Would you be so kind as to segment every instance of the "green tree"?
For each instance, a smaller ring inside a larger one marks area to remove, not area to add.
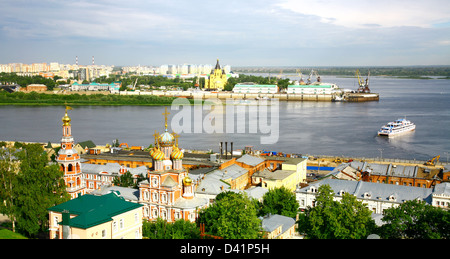
[[[295,218],[297,214],[299,205],[294,193],[289,190],[285,187],[279,187],[281,188],[270,189],[263,197],[262,207],[260,213],[261,216],[268,214],[276,214],[283,215],[288,217]]]
[[[0,148],[0,202],[0,208],[0,212],[8,217],[12,223],[12,229],[15,233],[16,198],[14,191],[14,188],[17,184],[17,180],[18,162],[14,155],[16,151],[15,148]]]
[[[113,180],[113,184],[117,186],[126,187],[134,186],[135,185],[134,180],[132,174],[128,171],[122,175],[118,176],[115,176]]]
[[[334,193],[329,185],[323,185],[319,187],[314,207],[310,207],[306,209],[304,214],[299,214],[298,227],[299,233],[306,235],[306,238],[315,239],[358,239],[365,238],[375,230],[375,224],[371,216],[371,211],[364,206],[361,202],[357,201],[355,197],[349,194],[344,194],[340,202],[333,200]]]
[[[30,236],[34,236],[40,232],[48,230],[48,213],[47,208],[57,205],[70,199],[70,197],[67,192],[63,177],[63,173],[57,164],[48,165],[47,156],[40,144],[27,144],[21,151],[16,154],[20,161],[19,171],[17,177],[17,184],[14,189],[14,196],[16,199],[15,205],[17,225],[21,230],[25,232]]]
[[[173,223],[169,223],[165,220],[158,218],[156,221],[152,222],[144,220],[143,225],[143,237],[150,239],[200,239],[200,231],[196,224],[192,222],[181,219],[177,220]]]
[[[414,200],[410,201],[406,201],[397,207],[384,210],[382,220],[387,223],[380,227],[379,235],[383,238],[392,239],[448,239],[450,236],[450,211],[439,208],[429,205],[423,201]]]
[[[278,86],[280,90],[283,89],[287,89],[287,88],[289,84],[289,78],[285,78],[287,79],[279,79],[277,83],[277,87]]]
[[[338,216],[338,221],[342,224],[343,228],[342,238],[358,239],[365,238],[376,231],[376,226],[374,221],[371,216],[372,212],[361,202],[356,200],[356,196],[346,193],[345,193],[342,198],[340,202],[340,212]]]
[[[217,196],[215,203],[200,211],[198,222],[205,225],[206,233],[212,235],[221,237],[227,239],[250,239],[261,238],[261,222],[257,215],[257,210],[254,204],[246,194],[243,194],[231,192],[225,192]]]

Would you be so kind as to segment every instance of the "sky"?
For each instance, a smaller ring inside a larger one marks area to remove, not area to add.
[[[91,64],[94,55],[96,64],[123,66],[177,64],[214,64],[218,58],[222,65],[243,66],[388,66],[427,65],[450,65],[450,1],[446,0],[231,0],[224,1],[176,0],[95,0],[69,1],[65,0],[0,0],[0,64],[54,62],[74,65],[76,55],[81,66]]]

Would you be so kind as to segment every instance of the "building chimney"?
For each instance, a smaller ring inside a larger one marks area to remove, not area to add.
[[[227,150],[228,146],[228,142],[225,142],[225,155],[227,160],[228,158],[228,148]]]
[[[233,157],[233,142],[229,142],[231,143],[231,160]]]

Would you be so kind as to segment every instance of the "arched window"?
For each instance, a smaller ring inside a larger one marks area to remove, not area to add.
[[[68,167],[68,172],[72,172],[73,171],[73,167],[72,164],[69,164]]]

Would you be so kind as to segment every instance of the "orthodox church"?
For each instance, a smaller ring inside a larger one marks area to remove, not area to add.
[[[179,135],[173,132],[168,132],[167,114],[168,116],[167,107],[163,114],[165,117],[165,131],[161,134],[154,132],[155,142],[154,146],[149,153],[152,159],[152,168],[147,169],[147,179],[139,183],[136,199],[130,201],[142,204],[143,214],[143,218],[150,220],[155,220],[159,217],[170,222],[180,219],[195,221],[199,210],[208,206],[210,201],[206,198],[196,197],[194,192],[197,184],[188,176],[188,172],[183,166],[182,160],[184,155],[178,146],[178,141]],[[74,140],[71,134],[71,120],[67,113],[70,107],[66,107],[65,115],[62,119],[63,125],[63,136],[61,140],[61,148],[58,152],[56,160],[64,174],[64,180],[67,187],[67,191],[73,199],[92,191],[99,191],[97,188],[91,189],[86,188],[87,175],[83,175],[80,156],[74,147]],[[104,191],[107,191],[106,183],[97,186],[105,186]],[[124,174],[121,169],[118,175]],[[130,190],[123,190],[127,192]]]
[[[178,146],[178,136],[175,132],[170,133],[168,130],[167,117],[168,113],[167,108],[164,114],[165,118],[165,128],[164,133],[160,134],[155,132],[154,136],[155,140],[154,148],[149,152],[154,164],[148,173],[148,179],[139,183],[139,203],[143,205],[143,217],[149,220],[155,220],[159,217],[170,222],[180,219],[195,221],[199,209],[207,207],[209,203],[208,199],[196,197],[194,194],[195,188],[195,184],[188,175],[187,169],[183,168],[182,160],[184,155]]]
[[[217,58],[217,62],[215,67],[214,70],[212,70],[210,75],[208,79],[205,79],[205,88],[208,89],[223,90],[227,81],[227,76],[224,70],[220,68],[219,61]]]

